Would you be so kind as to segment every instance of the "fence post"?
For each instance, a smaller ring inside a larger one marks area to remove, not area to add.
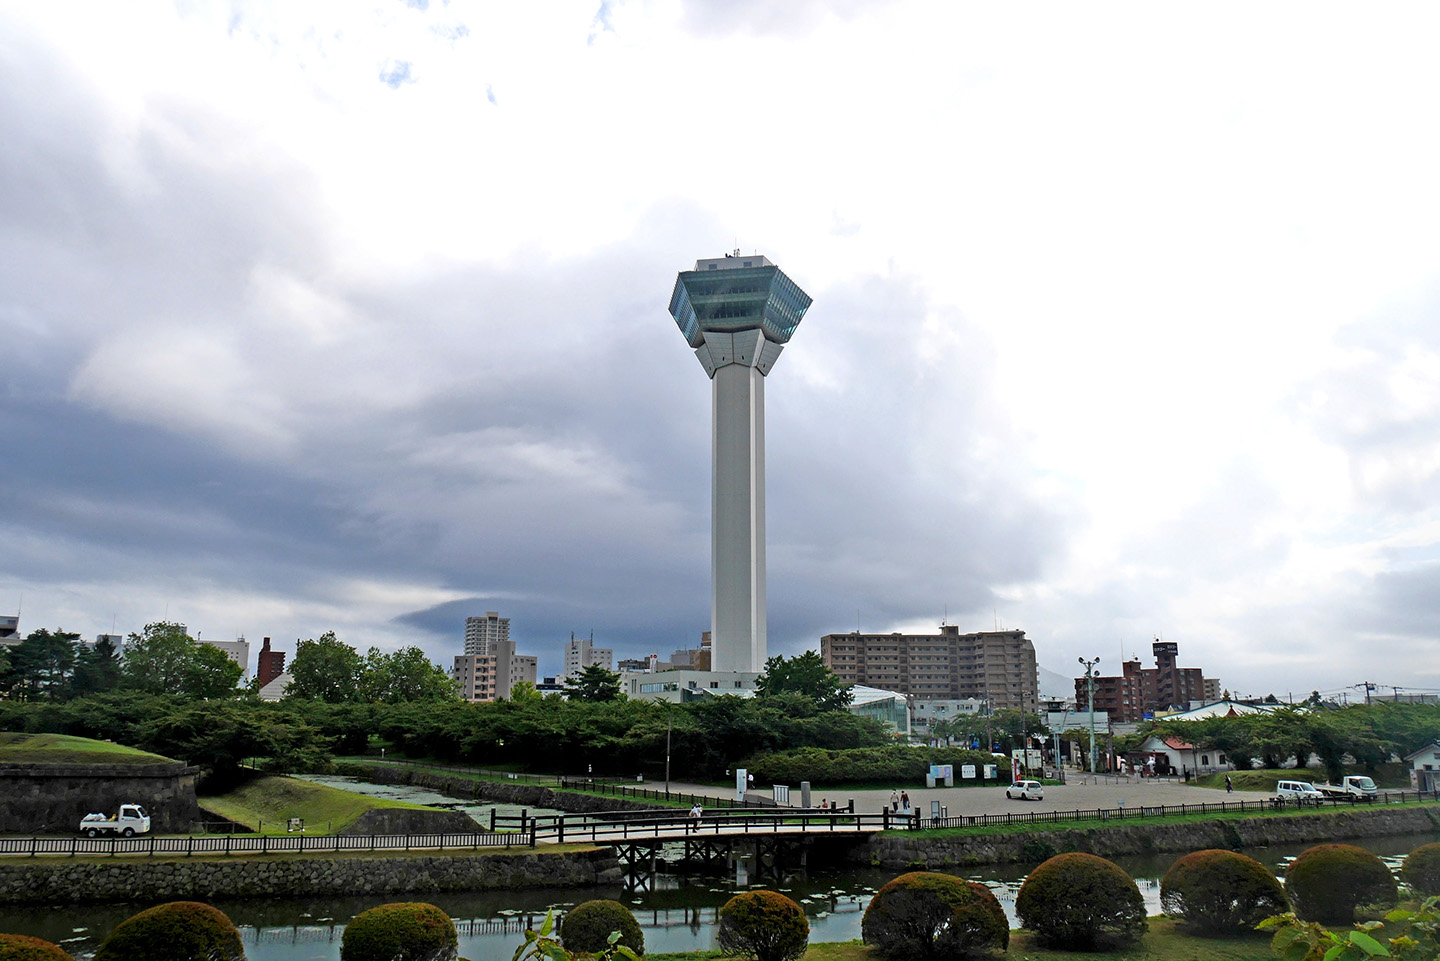
[[[529,841],[529,845],[532,849],[536,847],[536,822],[532,820]]]

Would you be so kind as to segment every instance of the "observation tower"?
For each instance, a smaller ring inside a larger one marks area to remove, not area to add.
[[[761,672],[767,657],[766,612],[764,422],[764,380],[813,301],[790,278],[764,256],[741,256],[738,250],[719,258],[697,260],[694,270],[679,273],[669,305],[670,312],[712,382],[712,672]]]

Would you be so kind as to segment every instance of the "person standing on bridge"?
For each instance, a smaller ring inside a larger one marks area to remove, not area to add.
[[[693,823],[691,828],[698,830],[702,813],[701,804],[697,801],[692,807],[689,813],[689,817]]]

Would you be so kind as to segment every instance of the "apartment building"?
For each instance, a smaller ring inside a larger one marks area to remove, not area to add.
[[[1038,676],[1034,644],[1019,630],[961,633],[957,625],[941,625],[937,634],[863,634],[856,632],[821,637],[821,659],[846,683],[864,685],[904,694],[919,700],[985,700],[993,709],[1014,708],[1033,712],[1038,710]]]

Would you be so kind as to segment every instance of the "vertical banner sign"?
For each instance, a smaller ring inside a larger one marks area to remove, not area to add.
[[[1023,771],[1022,762],[1019,757],[1012,757],[1012,781],[1018,781],[1022,779]]]
[[[736,779],[736,799],[739,803],[744,801],[747,784],[747,769],[741,768],[735,769]]]

